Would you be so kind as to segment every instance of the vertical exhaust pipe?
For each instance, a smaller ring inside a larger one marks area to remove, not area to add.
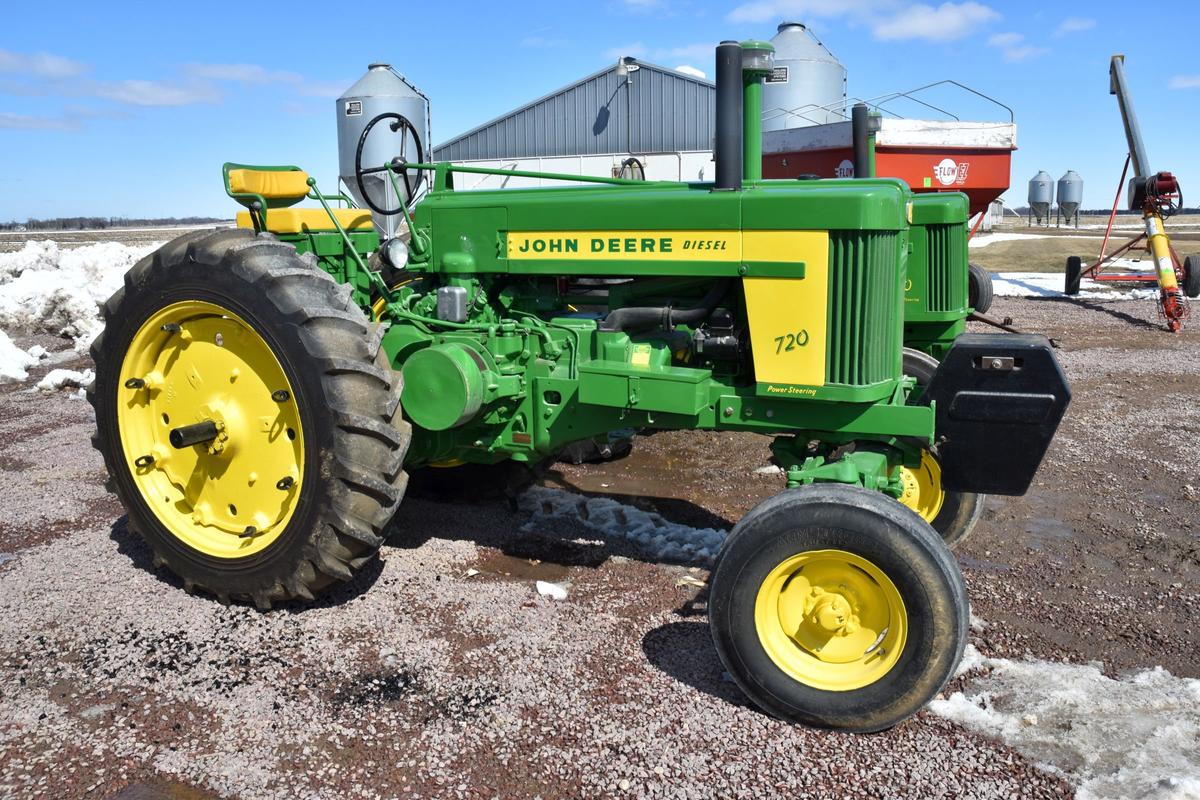
[[[869,109],[864,103],[856,103],[851,110],[854,178],[867,178],[874,177],[871,170],[869,142],[870,130]]]
[[[715,190],[733,191],[742,187],[743,166],[742,118],[743,109],[742,48],[738,42],[727,40],[720,43],[716,49],[716,125],[714,155],[716,166]]]

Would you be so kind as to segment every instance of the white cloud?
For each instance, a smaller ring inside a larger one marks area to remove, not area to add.
[[[0,112],[0,129],[29,131],[38,130],[78,131],[83,129],[88,120],[96,118],[119,118],[125,115],[120,112],[78,107],[68,107],[60,115],[28,115],[9,112]]]
[[[734,8],[727,16],[730,21],[740,23],[755,23],[776,22],[783,19],[841,18],[870,27],[875,39],[885,41],[904,40],[951,41],[963,38],[974,33],[986,24],[1000,19],[1001,15],[991,7],[975,1],[945,2],[937,6],[920,3],[907,5],[897,0],[752,0]]]
[[[231,64],[214,64],[192,63],[184,67],[184,73],[197,79],[259,84],[282,83],[299,83],[303,78],[295,72],[269,70],[259,65],[243,63]]]
[[[692,60],[704,63],[711,62],[715,57],[716,42],[700,42],[671,47],[649,48],[642,41],[638,41],[616,47],[610,48],[602,53],[605,58],[614,59],[624,56],[630,56],[658,63],[683,60]]]
[[[296,87],[296,92],[302,96],[335,99],[340,96],[353,84],[353,80],[338,81],[304,82]]]
[[[960,3],[946,2],[937,7],[921,4],[914,5],[872,26],[875,38],[886,41],[916,39],[943,42],[964,38],[986,24],[1000,19],[1001,15],[993,9],[972,0]]]
[[[1056,30],[1055,35],[1062,36],[1071,33],[1089,30],[1095,27],[1097,23],[1095,19],[1079,17],[1068,17],[1062,21]]]
[[[1038,57],[1049,52],[1047,48],[1026,42],[1024,35],[1016,32],[1004,32],[991,35],[987,41],[988,45],[1002,50],[1003,57],[1006,61],[1015,63]]]
[[[789,18],[826,18],[846,16],[861,17],[876,13],[894,5],[890,0],[754,0],[736,7],[726,16],[731,22],[750,23],[777,22]]]
[[[0,49],[0,72],[16,74],[41,78],[58,79],[73,77],[87,72],[90,68],[83,63],[48,53],[23,54]]]
[[[182,106],[203,103],[213,103],[220,100],[220,93],[211,85],[200,82],[188,84],[177,84],[168,82],[141,80],[125,80],[95,84],[93,93],[97,96],[125,104],[141,106]]]
[[[645,13],[657,10],[665,7],[665,0],[622,0],[622,6],[627,10],[637,13]]]
[[[1179,90],[1196,89],[1200,89],[1200,75],[1177,75],[1172,77],[1169,83],[1169,88]]]
[[[1012,32],[1005,32],[992,35],[987,39],[987,45],[995,47],[1005,47],[1015,45],[1021,42],[1024,38],[1023,34]]]
[[[61,116],[34,116],[0,111],[0,129],[11,130],[78,130],[81,126],[80,121]]]
[[[702,79],[707,79],[705,72],[689,65],[680,65],[675,67],[675,71]]]

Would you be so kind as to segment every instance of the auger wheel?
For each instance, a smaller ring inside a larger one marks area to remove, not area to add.
[[[128,510],[129,527],[141,534],[155,553],[155,562],[178,574],[188,589],[204,589],[224,601],[249,600],[264,609],[281,600],[308,599],[335,582],[348,580],[375,554],[404,492],[407,477],[402,467],[410,436],[400,411],[401,373],[392,370],[381,347],[382,326],[368,321],[345,288],[273,235],[238,229],[189,233],[139,262],[125,275],[125,286],[104,304],[105,331],[91,347],[98,374],[90,395],[99,428],[92,442],[103,455],[113,490]]]

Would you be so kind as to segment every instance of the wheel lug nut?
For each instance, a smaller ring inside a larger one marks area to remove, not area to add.
[[[286,390],[281,389],[273,392],[271,396],[272,400],[278,403],[282,403],[288,401],[290,398],[290,393]]]
[[[171,334],[178,334],[181,330],[181,326],[176,323],[165,323],[159,328],[164,332]]]
[[[141,378],[135,378],[137,377],[126,380],[124,384],[125,388],[135,390],[141,389],[145,387],[145,381]]]
[[[287,491],[291,489],[295,482],[294,478],[291,476],[285,476],[276,482],[276,488],[282,491]]]

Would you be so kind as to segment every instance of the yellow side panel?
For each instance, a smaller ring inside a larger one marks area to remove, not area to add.
[[[791,395],[804,393],[788,387],[801,386],[819,387],[825,384],[828,293],[828,233],[824,231],[746,231],[743,235],[743,254],[745,262],[804,262],[803,278],[743,278],[756,380],[767,385],[768,394]]]
[[[266,170],[232,169],[229,173],[229,185],[233,193],[247,193],[258,194],[267,199],[284,199],[305,197],[311,188],[307,185],[308,175],[305,171],[272,171]]]
[[[556,259],[585,260],[734,261],[741,261],[740,231],[655,231],[511,231],[507,233],[507,258],[525,260]]]
[[[268,210],[267,214],[268,230],[278,233],[300,233],[310,231],[329,231],[337,229],[323,208],[286,208]],[[333,209],[334,213],[344,229],[348,231],[368,229],[372,228],[372,217],[368,209]],[[242,211],[237,213],[237,227],[253,228],[249,212]]]

